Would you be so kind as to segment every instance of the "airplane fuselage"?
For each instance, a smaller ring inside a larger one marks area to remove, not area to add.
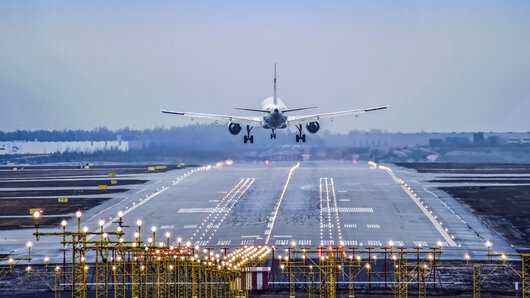
[[[273,97],[270,97],[263,100],[262,105],[262,110],[270,111],[267,113],[263,113],[262,120],[262,128],[269,129],[282,129],[287,127],[287,116],[284,115],[283,112],[287,107],[278,97],[275,104]]]

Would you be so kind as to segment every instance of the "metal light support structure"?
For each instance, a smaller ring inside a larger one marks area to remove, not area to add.
[[[91,232],[85,227],[81,227],[81,213],[79,210],[76,214],[77,226],[71,231],[66,229],[66,224],[62,224],[62,232],[42,232],[38,230],[38,216],[36,220],[34,236],[38,239],[43,236],[60,236],[63,247],[70,247],[72,251],[70,258],[70,266],[56,266],[54,291],[60,296],[62,278],[69,277],[69,286],[73,297],[86,297],[95,290],[96,297],[146,297],[248,297],[249,290],[241,281],[243,272],[266,261],[271,251],[267,246],[248,246],[239,248],[228,254],[216,254],[210,249],[201,251],[199,247],[182,246],[180,238],[177,246],[172,246],[169,240],[157,243],[155,236],[156,227],[152,229],[152,238],[145,244],[141,239],[141,222],[137,221],[137,231],[132,239],[126,241],[121,222],[116,231],[105,231],[103,218],[99,223],[100,229]],[[86,283],[90,274],[96,278],[90,283]]]

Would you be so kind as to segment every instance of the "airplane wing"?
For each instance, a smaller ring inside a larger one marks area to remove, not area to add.
[[[257,125],[261,124],[261,118],[259,117],[232,116],[228,115],[222,115],[201,113],[187,112],[174,111],[161,109],[160,111],[163,113],[183,116],[191,118],[193,122],[195,118],[196,119],[205,119],[215,121],[216,123],[220,123],[227,124],[231,122],[253,125]]]
[[[386,106],[382,106],[369,108],[350,110],[341,111],[325,113],[315,114],[311,115],[289,116],[287,120],[288,124],[299,124],[313,121],[317,121],[323,119],[333,119],[337,117],[351,115],[356,115],[369,112],[377,111],[387,109],[391,106],[387,105]]]

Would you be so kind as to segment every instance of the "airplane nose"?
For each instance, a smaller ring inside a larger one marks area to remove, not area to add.
[[[278,113],[280,111],[278,109],[274,109],[274,113]]]

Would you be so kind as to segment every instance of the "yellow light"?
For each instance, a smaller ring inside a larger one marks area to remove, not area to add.
[[[40,216],[41,215],[39,211],[36,211],[33,213],[33,217],[36,219],[38,219]]]
[[[151,229],[152,232],[156,232],[157,228],[154,226],[152,226]]]
[[[31,248],[32,246],[32,242],[27,242],[26,244],[27,248]]]
[[[98,223],[101,228],[105,223],[105,221],[101,218]]]
[[[487,243],[486,244],[485,243],[486,247],[490,248],[492,246],[492,242],[490,242],[489,240],[485,242]]]
[[[77,218],[80,218],[82,215],[81,211],[77,211],[75,214]]]
[[[87,226],[83,227],[83,232],[86,233],[88,232],[88,228],[86,227]]]
[[[61,224],[64,228],[67,224],[67,221],[66,220],[62,220],[61,223]]]
[[[166,232],[165,234],[166,238],[170,238],[170,234],[171,236],[170,232]]]
[[[118,217],[120,217],[120,218],[124,216],[124,213],[121,211],[118,212]]]
[[[141,220],[137,220],[136,223],[137,226],[141,226],[142,225],[142,221]]]

